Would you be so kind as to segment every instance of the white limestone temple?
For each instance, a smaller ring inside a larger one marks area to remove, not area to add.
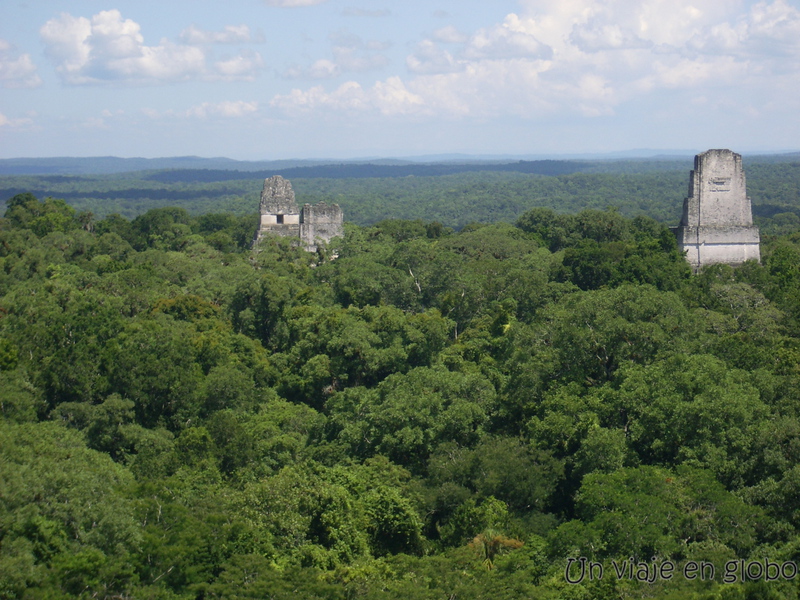
[[[295,194],[289,181],[277,175],[265,180],[260,202],[260,223],[254,242],[254,246],[267,234],[298,238],[307,251],[315,252],[320,243],[327,243],[333,238],[343,236],[343,214],[338,204],[329,204],[322,202],[315,205],[306,204],[300,210],[296,203]]]
[[[684,200],[683,213],[679,227],[674,229],[680,249],[686,252],[686,256],[694,271],[705,265],[717,263],[737,265],[751,259],[760,260],[760,236],[758,228],[753,225],[751,203],[746,193],[746,184],[741,155],[726,149],[712,149],[697,155],[690,176],[688,197]]]

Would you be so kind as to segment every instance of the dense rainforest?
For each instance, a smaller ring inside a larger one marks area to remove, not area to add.
[[[251,249],[256,215],[219,212],[192,214],[182,207],[157,207],[132,218],[78,211],[63,200],[20,193],[10,198],[0,225],[0,598],[307,599],[768,599],[800,596],[800,222],[791,210],[774,214],[775,235],[764,235],[761,264],[714,266],[693,275],[666,225],[646,216],[595,207],[569,213],[530,207],[511,222],[467,223],[392,219],[346,226],[346,235],[313,255],[278,237]],[[789,190],[780,206],[800,206]]]
[[[433,221],[458,229],[472,223],[513,222],[530,208],[550,208],[561,213],[574,213],[587,208],[603,210],[613,206],[625,217],[648,216],[666,224],[677,225],[692,163],[691,159],[672,160],[518,161],[509,163],[411,164],[349,164],[302,166],[276,163],[271,170],[247,171],[228,169],[168,169],[84,175],[50,174],[0,175],[0,201],[21,193],[61,198],[78,210],[102,218],[115,213],[131,220],[153,208],[183,207],[192,215],[225,212],[241,215],[252,214],[257,206],[264,178],[279,174],[291,180],[299,203],[338,202],[348,221],[360,225],[371,225],[387,218]],[[757,225],[771,233],[789,232],[800,226],[800,162],[797,155],[744,157],[748,186]],[[12,171],[8,160],[0,161],[0,173]],[[86,167],[93,165],[92,159],[72,159],[87,161]]]

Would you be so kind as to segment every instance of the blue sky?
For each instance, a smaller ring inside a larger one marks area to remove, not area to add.
[[[563,154],[619,151],[635,148],[704,150],[723,146],[742,152],[800,149],[800,0],[403,0],[191,0],[0,0],[0,157],[73,156],[225,156],[238,159],[341,158],[459,153],[480,154]]]

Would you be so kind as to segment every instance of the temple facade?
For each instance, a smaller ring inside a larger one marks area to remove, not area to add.
[[[289,181],[277,175],[265,180],[260,202],[260,224],[254,242],[254,246],[266,235],[276,235],[297,238],[307,251],[314,252],[321,243],[327,244],[332,238],[343,236],[343,214],[338,204],[329,204],[322,202],[315,205],[305,204],[300,210],[296,203],[295,194]]]
[[[679,227],[674,229],[680,249],[686,253],[687,259],[695,270],[708,264],[721,263],[737,265],[751,259],[760,260],[760,236],[758,228],[753,225],[750,197],[746,196],[746,184],[741,155],[726,149],[712,149],[697,155],[690,176],[688,196],[684,201],[682,218]]]

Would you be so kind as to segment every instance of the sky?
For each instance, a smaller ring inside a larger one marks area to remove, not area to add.
[[[658,150],[728,148],[741,153],[800,150],[800,0],[159,0],[0,0],[0,158],[63,156],[161,157],[190,155],[255,160],[421,156],[456,153],[479,155],[554,155],[615,152],[641,148]]]

